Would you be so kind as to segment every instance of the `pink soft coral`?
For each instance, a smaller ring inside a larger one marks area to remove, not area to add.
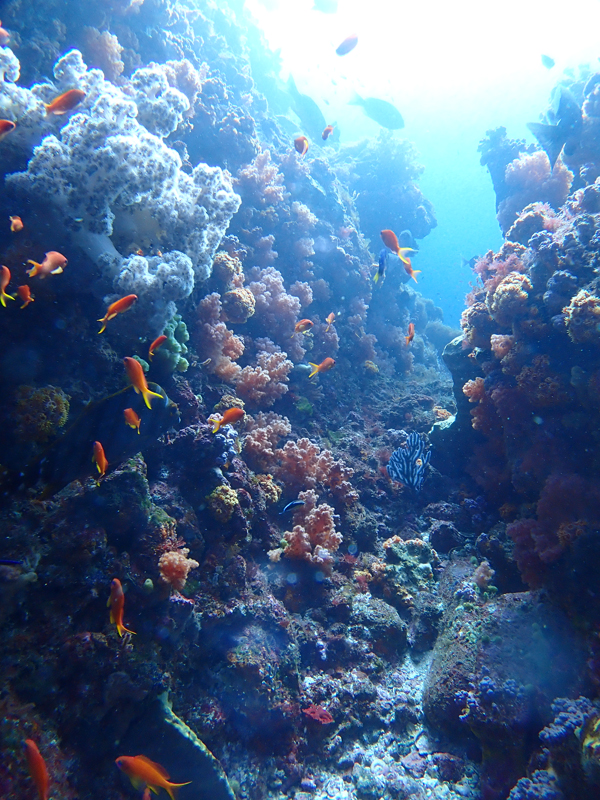
[[[342,541],[342,535],[335,530],[334,510],[330,505],[323,503],[317,506],[317,494],[313,489],[299,493],[299,499],[304,501],[304,505],[294,514],[294,526],[292,530],[285,533],[283,538],[282,547],[269,552],[269,556],[273,561],[278,561],[282,554],[291,559],[305,560],[322,567],[331,567],[333,555],[338,549]]]
[[[237,393],[246,401],[257,405],[270,406],[288,392],[288,376],[293,367],[293,363],[287,358],[287,354],[270,340],[266,338],[262,339],[258,338],[255,343],[260,350],[255,368],[248,366],[241,370],[235,379]]]
[[[174,589],[180,591],[184,588],[188,575],[191,570],[199,567],[199,563],[196,560],[187,558],[189,551],[188,547],[183,549],[166,552],[160,557],[158,564],[162,580],[167,583]]]
[[[301,438],[296,441],[288,441],[282,449],[275,451],[279,462],[273,473],[288,486],[294,488],[302,486],[313,488],[320,484],[328,486],[336,498],[345,503],[351,503],[359,497],[349,482],[354,472],[341,461],[336,461],[329,450],[321,450],[319,446],[306,438]]]
[[[547,203],[557,210],[563,205],[568,195],[573,178],[573,173],[569,171],[559,159],[552,170],[546,152],[538,151],[531,154],[524,154],[507,165],[505,172],[505,183],[512,193],[498,205],[497,219],[504,233],[511,227],[520,211],[528,205],[537,201]]]
[[[260,412],[253,416],[246,415],[246,434],[243,441],[244,457],[251,465],[263,470],[272,468],[275,463],[275,449],[281,439],[288,436],[291,432],[291,426],[288,419],[272,412],[265,413]]]
[[[241,372],[241,367],[235,363],[244,352],[243,340],[227,328],[225,323],[221,321],[222,309],[219,293],[212,293],[201,300],[198,307],[198,315],[199,327],[194,336],[200,357],[202,360],[211,359],[206,368],[226,382],[233,382]]]

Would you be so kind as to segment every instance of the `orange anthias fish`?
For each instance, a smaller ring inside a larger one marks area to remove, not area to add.
[[[407,274],[417,283],[417,280],[415,276],[421,272],[420,270],[413,270],[412,265],[410,258],[405,259],[407,260],[402,259],[404,264],[404,268]]]
[[[294,333],[306,333],[312,328],[314,324],[311,320],[307,319],[303,319],[298,321],[295,326]]]
[[[47,115],[53,114],[56,115],[62,115],[70,111],[85,98],[85,92],[78,89],[72,89],[57,97],[50,103],[45,105]]]
[[[29,277],[34,277],[39,275],[41,279],[45,278],[48,274],[61,274],[68,263],[67,257],[56,251],[50,251],[45,254],[44,260],[40,263],[30,260],[27,261],[28,264],[32,264],[34,266],[26,272]]]
[[[29,770],[30,774],[38,792],[39,800],[48,800],[49,792],[49,777],[46,765],[36,743],[30,739],[26,739],[24,743]]]
[[[119,313],[123,313],[130,309],[133,304],[138,300],[137,295],[133,294],[124,297],[110,304],[104,317],[104,318],[98,320],[103,324],[99,332],[100,335],[106,328],[107,322],[115,318]]]
[[[233,424],[242,419],[245,415],[244,410],[233,406],[225,411],[221,420],[215,421],[212,433],[217,433],[221,427],[227,424]]]
[[[139,416],[134,409],[130,408],[126,408],[124,411],[124,418],[127,425],[133,429],[137,429],[138,434],[140,434],[140,430],[141,420]]]
[[[318,373],[324,372],[329,370],[335,366],[335,361],[332,357],[327,357],[318,365],[309,361],[309,364],[313,369],[309,376],[311,378]]]
[[[105,453],[103,447],[101,443],[96,440],[93,445],[93,455],[92,462],[95,463],[99,473],[99,477],[103,477],[109,464],[106,458]]]
[[[335,312],[331,312],[326,318],[326,322],[328,323],[325,333],[327,333],[335,320]]]
[[[0,266],[0,302],[2,306],[6,308],[6,299],[13,300],[16,299],[4,291],[10,282],[11,278],[11,274],[9,269],[5,266]]]
[[[411,262],[408,256],[411,253],[415,252],[413,248],[401,248],[394,232],[388,229],[382,230],[380,235],[385,246],[394,252],[403,263],[407,274],[417,282],[415,275],[420,273],[420,270],[413,270]]]
[[[153,341],[149,348],[148,356],[151,361],[156,351],[166,342],[168,337],[165,335],[160,335]]]
[[[31,303],[34,302],[34,298],[31,293],[29,285],[22,285],[17,288],[17,293],[19,297],[23,302],[23,305],[21,306],[21,310],[23,309]]]
[[[164,399],[160,394],[151,391],[148,386],[142,366],[136,359],[129,357],[125,357],[124,362],[125,368],[129,379],[137,394],[142,394],[146,406],[151,409],[150,397],[156,397],[162,400]]]
[[[413,340],[415,335],[415,327],[414,323],[410,322],[408,328],[408,334],[405,338],[407,347]]]
[[[352,34],[343,40],[341,44],[336,48],[336,53],[340,56],[347,54],[353,50],[356,46],[358,42],[358,35]]]
[[[305,155],[309,148],[309,144],[308,140],[306,136],[298,136],[294,141],[294,146],[296,150],[301,156]]]
[[[175,800],[173,790],[189,784],[192,781],[178,784],[170,782],[170,777],[165,768],[142,755],[132,757],[122,756],[117,758],[115,762],[118,767],[128,776],[135,789],[145,788],[149,788],[158,795],[158,788],[163,788],[169,795],[171,800]]]
[[[125,632],[130,633],[135,635],[135,632],[126,628],[123,622],[124,604],[125,597],[120,579],[114,578],[111,583],[111,592],[106,607],[110,608],[110,622],[116,625],[118,633],[122,637]]]
[[[0,141],[6,136],[13,130],[14,130],[16,126],[14,122],[8,120],[0,119]]]
[[[323,131],[322,134],[322,138],[323,140],[327,140],[329,136],[333,133],[334,127],[333,125],[327,125]]]
[[[11,223],[10,227],[12,232],[19,232],[23,230],[24,226],[22,220],[19,216],[8,216]]]

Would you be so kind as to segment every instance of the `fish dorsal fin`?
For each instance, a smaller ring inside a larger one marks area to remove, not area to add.
[[[143,755],[138,755],[137,758],[155,769],[161,776],[167,780],[171,780],[170,779],[169,773],[159,764],[153,761],[147,757]]]

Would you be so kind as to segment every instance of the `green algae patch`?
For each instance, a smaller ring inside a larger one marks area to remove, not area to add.
[[[166,694],[151,702],[144,714],[131,725],[126,734],[118,745],[119,755],[129,755],[142,754],[165,767],[173,782],[192,782],[177,791],[178,800],[235,800],[235,796],[230,786],[226,775],[219,762],[189,726],[173,712]]]

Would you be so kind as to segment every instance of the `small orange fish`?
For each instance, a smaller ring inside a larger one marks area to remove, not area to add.
[[[22,221],[19,216],[8,216],[11,223],[10,227],[12,232],[19,232],[23,230],[24,226]]]
[[[8,120],[0,119],[0,141],[12,131],[16,126],[14,122]]]
[[[9,269],[5,266],[0,266],[0,302],[2,306],[6,308],[6,299],[13,300],[16,299],[4,291],[10,282],[11,278],[11,274]]]
[[[32,269],[27,270],[27,276],[32,277],[39,275],[41,279],[45,278],[49,274],[61,274],[68,263],[67,258],[57,251],[50,251],[45,254],[44,260],[40,263],[30,260],[26,262],[33,265]]]
[[[306,136],[298,136],[294,141],[294,146],[296,150],[301,156],[305,155],[309,148],[309,142]]]
[[[50,103],[45,105],[47,115],[53,114],[56,115],[62,115],[70,111],[84,99],[86,95],[82,90],[76,89],[71,89],[57,97]]]
[[[31,739],[27,739],[24,741],[26,756],[30,774],[38,792],[39,800],[48,800],[49,792],[49,776],[46,764],[40,752],[36,743]]]
[[[408,328],[408,334],[405,338],[407,347],[413,341],[415,334],[415,327],[414,323],[410,322]]]
[[[1,25],[1,20],[0,23],[0,46],[6,46],[10,40],[10,36],[9,32],[4,29]]]
[[[165,335],[161,335],[155,339],[149,347],[148,356],[151,361],[154,355],[155,355],[155,351],[159,348],[166,342],[168,337]]]
[[[415,276],[421,272],[420,270],[413,270],[412,265],[410,258],[406,258],[406,260],[402,259],[404,263],[404,268],[406,272],[416,283],[418,282]]]
[[[323,140],[327,140],[329,136],[333,133],[334,127],[333,125],[327,125],[323,131],[322,134],[322,138]]]
[[[104,318],[98,320],[103,324],[99,332],[100,335],[106,328],[107,322],[115,318],[120,313],[126,312],[138,300],[137,295],[133,294],[124,297],[110,304],[104,317]]]
[[[103,447],[101,443],[95,440],[93,447],[93,455],[92,462],[95,463],[99,473],[100,478],[104,476],[109,463],[106,458],[105,453]]]
[[[170,777],[165,768],[142,755],[132,757],[124,756],[118,757],[115,761],[116,765],[129,777],[135,789],[139,789],[143,786],[158,794],[158,789],[163,788],[169,795],[171,800],[175,800],[173,790],[180,787],[190,784],[192,781],[178,784],[170,782]]]
[[[106,607],[110,608],[110,622],[116,625],[119,636],[122,637],[125,632],[130,633],[135,635],[135,632],[126,628],[123,622],[124,604],[125,597],[120,579],[114,578],[111,583],[111,592]]]
[[[329,370],[335,366],[335,361],[332,357],[327,357],[318,365],[309,361],[309,364],[313,369],[309,376],[311,378],[318,373],[324,372]]]
[[[137,394],[142,394],[146,406],[151,409],[150,397],[155,397],[164,400],[161,394],[149,390],[142,366],[136,359],[129,357],[125,357],[124,362],[125,368],[129,379]]]
[[[307,319],[303,319],[298,321],[295,326],[294,333],[306,333],[312,328],[314,324],[311,320]]]
[[[325,333],[327,333],[335,320],[335,312],[331,312],[326,318],[326,322],[328,323]]]
[[[221,427],[227,424],[234,424],[245,417],[245,411],[237,407],[233,407],[226,410],[223,415],[222,418],[214,423],[213,433],[217,433]]]
[[[352,34],[343,40],[341,44],[336,48],[336,54],[342,56],[352,51],[356,46],[358,42],[358,35]]]
[[[23,302],[23,305],[21,306],[21,310],[23,309],[31,303],[34,302],[34,298],[31,293],[29,285],[22,285],[17,288],[17,293],[19,297]]]
[[[130,408],[126,408],[124,411],[124,418],[127,425],[133,429],[137,429],[138,434],[140,434],[140,428],[141,420],[139,416],[134,409]]]
[[[388,229],[383,229],[380,234],[383,242],[385,246],[394,252],[403,263],[407,274],[417,282],[415,275],[420,273],[420,270],[413,270],[411,262],[408,256],[411,253],[415,252],[413,248],[401,248],[394,232]]]

